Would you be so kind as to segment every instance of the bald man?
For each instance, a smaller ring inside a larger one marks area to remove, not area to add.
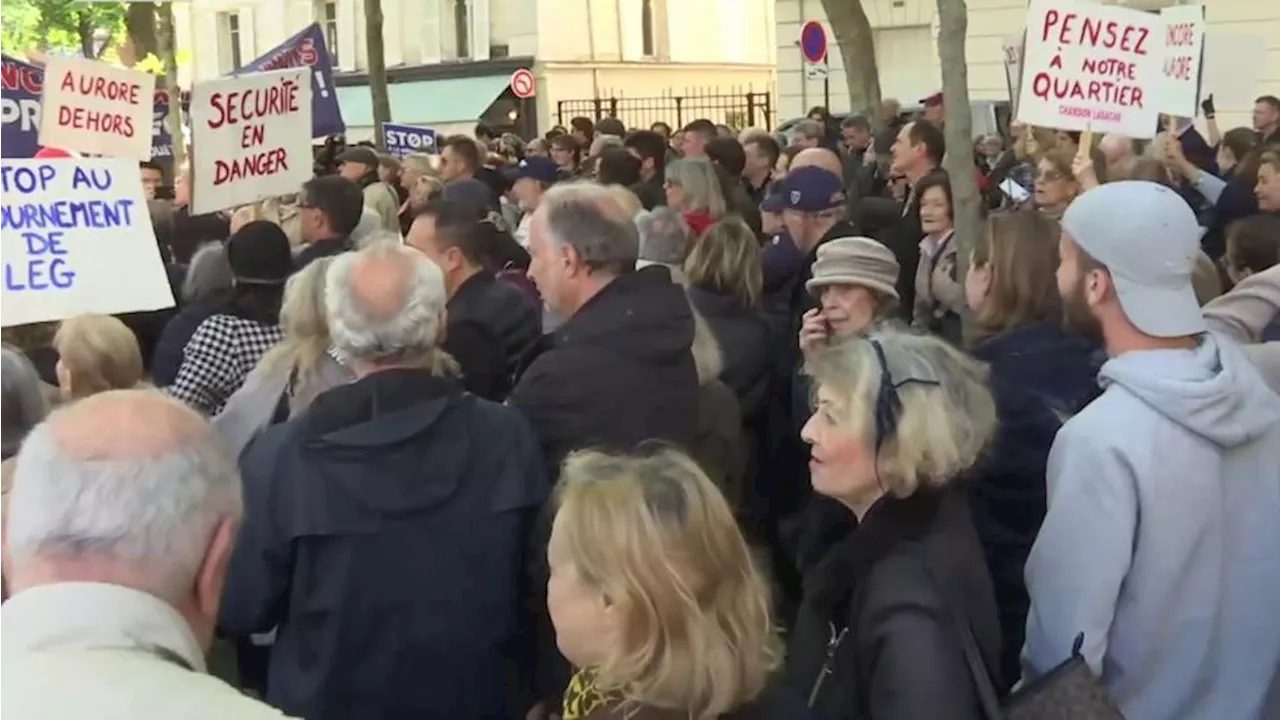
[[[1137,155],[1133,140],[1127,136],[1116,133],[1108,133],[1099,141],[1098,148],[1106,159],[1108,171],[1119,168]],[[1107,176],[1112,177],[1114,173],[1108,172]]]
[[[173,717],[214,720],[226,718],[280,718],[284,715],[206,674],[205,654],[211,645],[232,546],[242,514],[241,481],[234,464],[212,427],[190,408],[155,391],[128,390],[100,393],[57,411],[28,435],[22,449],[11,498],[5,554],[13,596],[0,610],[4,623],[4,707],[7,714],[32,720],[90,717],[106,720]],[[68,692],[68,678],[74,678],[74,691]]]
[[[844,172],[843,163],[837,152],[826,147],[812,147],[800,151],[794,158],[789,168],[791,172],[803,167],[816,166],[842,177]]]
[[[382,244],[334,258],[326,276],[325,304],[333,347],[357,379],[320,394],[300,417],[270,426],[242,453],[246,517],[227,579],[220,628],[236,637],[280,627],[271,658],[267,700],[290,713],[313,720],[398,717],[479,718],[523,717],[530,703],[510,690],[509,677],[531,677],[534,668],[520,661],[533,653],[521,643],[533,631],[521,568],[533,523],[550,487],[532,430],[517,411],[464,391],[438,351],[447,298],[440,269],[416,251],[394,244]]]

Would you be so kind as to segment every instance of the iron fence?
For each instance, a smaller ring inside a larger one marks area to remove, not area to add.
[[[565,127],[573,117],[585,116],[596,120],[606,117],[615,117],[631,128],[647,128],[657,122],[664,122],[677,130],[693,120],[702,118],[740,130],[747,127],[761,127],[771,130],[773,123],[772,93],[735,89],[726,93],[715,88],[685,89],[683,94],[670,93],[654,97],[625,97],[610,90],[605,97],[560,100],[557,104],[557,123]]]

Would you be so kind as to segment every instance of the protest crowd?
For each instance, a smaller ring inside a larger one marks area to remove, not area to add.
[[[878,720],[1036,718],[1280,720],[1280,98],[1257,97],[1251,127],[1219,128],[1209,87],[1195,123],[1163,119],[1146,138],[1011,123],[1006,132],[972,138],[982,226],[971,247],[959,243],[941,92],[907,115],[896,101],[837,118],[819,106],[784,134],[711,122],[627,127],[619,117],[579,118],[532,139],[488,128],[440,139],[437,152],[394,157],[334,135],[315,147],[296,187],[297,156],[263,145],[284,161],[214,185],[271,187],[251,200],[207,211],[193,159],[168,178],[157,162],[139,163],[136,213],[150,230],[172,301],[126,312],[79,311],[50,321],[5,323],[3,353],[4,559],[3,710],[18,719],[115,718]],[[99,162],[49,145],[28,162],[67,168]],[[6,304],[23,302],[38,285],[15,286],[6,254]],[[142,269],[114,268],[113,286],[144,284]],[[6,244],[22,227],[6,203]]]

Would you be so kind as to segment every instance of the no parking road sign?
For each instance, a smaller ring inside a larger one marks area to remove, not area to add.
[[[808,62],[814,64],[823,63],[827,58],[828,45],[826,32],[822,24],[816,21],[808,21],[803,25],[800,35],[800,43],[803,55]]]

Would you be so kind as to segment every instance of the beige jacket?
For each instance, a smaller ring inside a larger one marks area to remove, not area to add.
[[[920,258],[915,277],[915,297],[911,325],[916,330],[941,334],[955,334],[948,340],[959,341],[959,317],[967,310],[963,279],[958,276],[958,250],[957,241],[953,234],[932,245],[932,240],[921,241]]]
[[[381,222],[381,229],[398,234],[400,233],[400,226],[398,214],[400,202],[395,190],[385,183],[381,182],[374,182],[363,189],[364,206],[377,214]]]
[[[1280,264],[1267,270],[1248,277],[1227,293],[1208,303],[1203,309],[1206,320],[1211,330],[1229,337],[1244,345],[1245,351],[1270,388],[1280,394],[1280,342],[1259,342],[1263,329],[1280,318]]]
[[[278,710],[246,696],[224,682],[207,674],[204,656],[185,619],[174,608],[150,594],[118,585],[68,582],[32,588],[16,594],[0,608],[4,629],[1,639],[3,658],[0,697],[4,717],[25,720],[65,720],[72,718],[107,720],[276,720],[286,717]]]

